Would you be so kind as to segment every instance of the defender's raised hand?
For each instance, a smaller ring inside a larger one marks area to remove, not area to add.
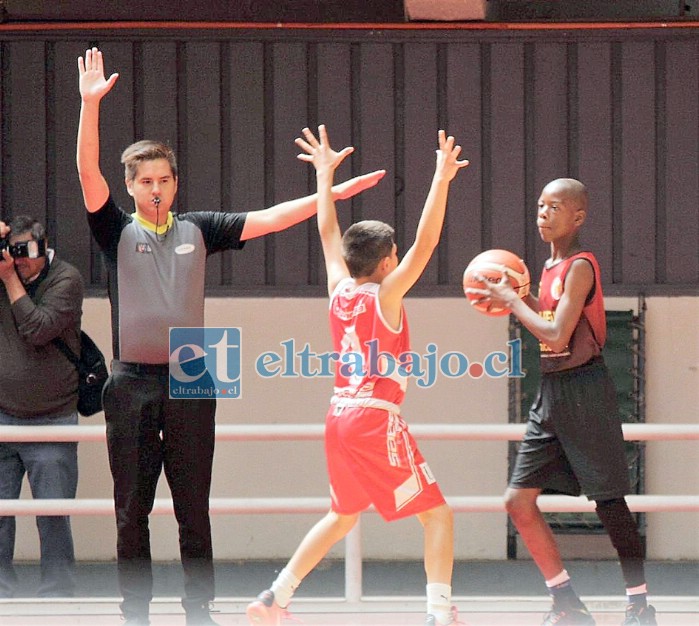
[[[459,170],[469,165],[469,160],[457,160],[460,154],[462,149],[460,145],[455,145],[455,140],[453,136],[447,136],[444,130],[438,130],[438,137],[439,147],[437,151],[437,161],[435,171],[435,176],[446,180],[451,181]]]
[[[118,73],[114,73],[107,79],[105,79],[103,57],[102,52],[95,47],[86,50],[85,57],[78,57],[79,81],[79,89],[83,101],[98,101],[111,90],[118,77]]]
[[[304,128],[302,131],[304,138],[297,138],[295,142],[297,146],[304,150],[305,154],[299,154],[297,158],[300,160],[312,163],[318,173],[329,171],[334,171],[342,162],[346,157],[354,151],[354,147],[346,147],[338,152],[332,149],[330,145],[325,125],[320,125],[318,129],[318,140],[309,128]]]

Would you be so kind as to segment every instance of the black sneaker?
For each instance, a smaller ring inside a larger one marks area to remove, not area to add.
[[[549,613],[545,617],[542,626],[595,626],[595,621],[585,607],[575,608],[561,608],[554,605]]]
[[[633,604],[626,607],[625,618],[622,626],[657,626],[657,622],[655,617],[656,611],[654,607],[650,605],[643,607],[639,607]]]
[[[201,605],[186,605],[186,626],[220,626],[211,618],[210,614],[211,608],[208,602]]]

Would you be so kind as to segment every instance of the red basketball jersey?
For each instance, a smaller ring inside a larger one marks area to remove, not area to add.
[[[578,259],[585,259],[592,265],[594,273],[594,284],[588,296],[580,318],[565,349],[555,354],[545,343],[540,343],[541,366],[542,372],[560,371],[581,365],[600,354],[606,339],[606,319],[599,264],[591,252],[580,252],[548,268],[544,266],[539,287],[539,313],[544,319],[551,320],[555,319],[556,309],[563,294],[567,274],[573,262]]]
[[[400,329],[394,330],[388,325],[381,312],[378,294],[380,285],[376,283],[366,283],[359,285],[350,277],[339,282],[331,298],[329,312],[330,326],[334,349],[339,355],[335,370],[335,384],[334,393],[336,398],[372,399],[385,401],[400,406],[404,398],[409,370],[400,357],[410,350],[408,325],[405,311],[402,309]]]

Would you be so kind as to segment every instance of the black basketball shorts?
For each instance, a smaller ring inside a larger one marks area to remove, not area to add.
[[[597,360],[570,370],[543,374],[538,395],[530,411],[524,438],[520,445],[509,484],[513,488],[539,488],[545,493],[557,493],[577,496],[583,493],[591,500],[603,500],[622,497],[630,491],[629,474],[614,384],[603,361]]]

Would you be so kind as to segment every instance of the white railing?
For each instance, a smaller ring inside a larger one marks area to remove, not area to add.
[[[412,424],[409,429],[417,438],[436,440],[521,440],[525,430],[525,424]],[[323,438],[324,424],[268,424],[266,425],[216,425],[216,441],[258,441],[319,440]],[[106,426],[102,425],[51,426],[0,426],[0,441],[104,441],[106,437]],[[632,441],[672,440],[699,440],[699,424],[622,424],[625,439]]]
[[[210,512],[215,515],[313,513],[325,513],[330,503],[328,498],[305,498],[210,498]],[[30,515],[113,515],[114,509],[113,499],[24,499],[20,500],[0,500],[0,516]],[[525,424],[417,424],[410,427],[415,437],[424,440],[495,440],[516,441],[523,437]],[[321,440],[325,427],[321,424],[272,424],[268,425],[217,425],[216,430],[216,441],[284,441]],[[78,425],[74,426],[0,426],[0,441],[11,442],[34,441],[105,441],[107,428],[103,425]],[[624,439],[634,441],[699,440],[699,424],[623,424]],[[362,597],[362,562],[361,529],[359,523],[345,539],[345,601],[358,603]],[[632,512],[699,512],[699,495],[630,495],[626,498]],[[505,512],[503,496],[464,496],[447,498],[455,512]],[[594,512],[595,503],[584,497],[556,496],[539,496],[538,503],[543,512]],[[172,499],[155,499],[152,514],[173,514]]]

